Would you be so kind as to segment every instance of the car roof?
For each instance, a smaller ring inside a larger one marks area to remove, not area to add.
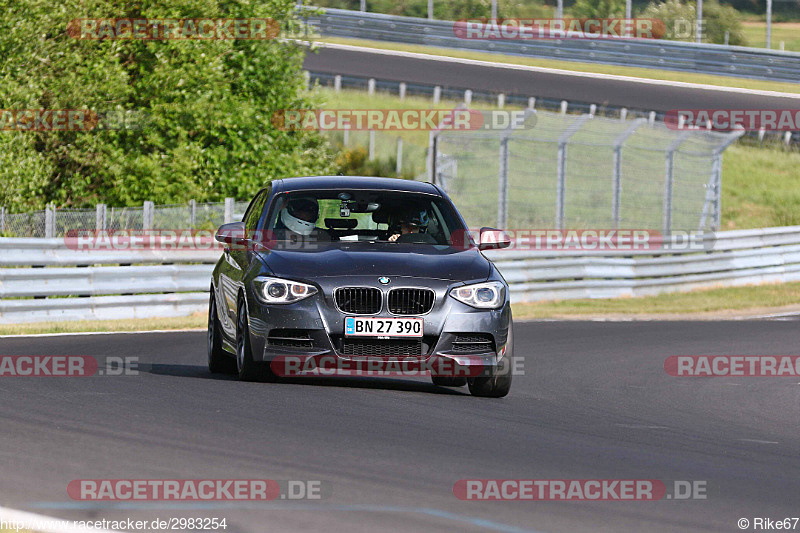
[[[380,190],[423,193],[441,196],[440,191],[431,183],[394,178],[351,176],[315,176],[313,177],[295,177],[276,180],[272,182],[274,192],[287,192],[309,190],[336,190],[340,189],[353,190]]]

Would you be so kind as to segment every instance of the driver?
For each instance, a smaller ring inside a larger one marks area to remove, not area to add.
[[[391,235],[388,239],[389,242],[398,242],[436,244],[435,239],[429,235],[422,232],[428,227],[429,221],[428,211],[424,210],[409,212],[402,216],[400,220],[400,233]]]
[[[290,198],[285,208],[280,211],[275,227],[275,236],[277,240],[290,240],[294,242],[309,240],[320,242],[326,242],[331,240],[330,236],[326,230],[315,227],[319,216],[319,205],[315,197],[296,197]]]

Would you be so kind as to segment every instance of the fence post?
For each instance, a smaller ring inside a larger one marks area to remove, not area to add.
[[[233,221],[234,209],[234,199],[227,197],[224,202],[224,223],[229,223]]]
[[[505,94],[501,93],[499,94],[498,95],[497,106],[499,109],[503,109],[505,101]]]
[[[402,137],[397,136],[397,143],[396,166],[396,173],[399,177],[402,171],[403,143]]]
[[[672,226],[672,208],[674,177],[674,154],[682,143],[691,135],[692,131],[684,131],[667,147],[665,160],[666,164],[665,173],[663,211],[663,222],[662,233],[665,238],[670,234]]]
[[[441,86],[436,86],[434,87],[433,96],[433,105],[435,105],[439,104],[441,97]]]
[[[648,122],[651,126],[652,125],[655,123],[656,116],[656,112],[655,111],[652,111],[649,113]]]
[[[562,100],[560,106],[560,110],[561,114],[566,114],[568,109],[568,103],[566,100]]]
[[[373,96],[375,92],[376,82],[377,81],[373,78],[368,79],[368,94],[369,96]]]
[[[55,234],[55,210],[53,204],[47,204],[45,207],[45,238],[53,238]]]
[[[376,135],[375,130],[369,130],[369,149],[368,153],[369,161],[374,160],[375,156],[375,137]]]
[[[407,85],[404,81],[399,84],[399,98],[401,101],[405,99],[407,87]]]
[[[429,134],[427,160],[426,162],[428,178],[430,182],[435,183],[435,172],[436,146],[436,135],[434,131],[430,131]]]
[[[467,106],[471,105],[473,92],[472,90],[467,89],[464,93],[464,102]]]
[[[558,140],[557,180],[557,192],[556,229],[564,229],[565,217],[566,170],[567,145],[570,139],[582,126],[591,116],[587,114],[583,114],[570,124]]]
[[[337,93],[341,91],[341,84],[342,76],[337,74],[334,78],[334,89],[336,93]]]
[[[143,204],[143,230],[149,230],[153,229],[153,215],[154,203],[151,201],[145,201]]]
[[[621,218],[621,179],[622,147],[625,141],[634,133],[637,128],[646,123],[646,119],[642,118],[636,120],[621,134],[614,140],[613,163],[612,202],[612,218],[614,225],[614,229],[618,229]]]
[[[96,204],[96,230],[101,231],[106,229],[106,211],[107,207],[106,204]]]
[[[0,207],[0,232],[4,232],[5,230],[5,218],[6,208],[4,207]]]
[[[193,230],[194,229],[196,225],[196,200],[192,199],[190,201],[189,199],[190,217],[190,226]]]
[[[535,109],[536,98],[534,97],[529,97],[528,102],[528,109]]]
[[[497,228],[504,229],[507,224],[508,200],[508,173],[509,151],[509,139],[508,135],[504,135],[500,141],[499,164],[498,197]]]
[[[427,17],[430,21],[434,18],[433,13],[433,0],[428,0],[427,3]]]

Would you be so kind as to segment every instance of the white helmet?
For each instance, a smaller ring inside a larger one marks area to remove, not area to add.
[[[283,223],[288,229],[303,236],[307,236],[311,234],[315,227],[315,222],[310,222],[294,216],[289,212],[291,204],[282,210],[280,216]]]

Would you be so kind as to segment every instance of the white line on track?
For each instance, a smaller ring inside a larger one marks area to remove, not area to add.
[[[598,73],[582,72],[561,69],[514,64],[498,63],[487,61],[453,57],[413,52],[398,51],[331,43],[315,42],[315,44],[323,48],[410,58],[502,69],[555,74],[577,77],[620,81],[650,85],[655,85],[721,92],[787,98],[800,100],[800,94],[762,90],[663,80]]]
[[[0,520],[7,523],[16,523],[22,525],[24,530],[46,533],[86,533],[90,531],[94,533],[114,533],[110,530],[93,528],[88,528],[75,526],[73,520],[62,519],[55,517],[22,511],[5,507],[0,507]],[[13,526],[5,529],[13,530]]]
[[[131,334],[167,333],[186,332],[195,332],[206,331],[206,328],[194,328],[192,329],[155,330],[133,331],[119,331],[97,332],[71,332],[53,333],[31,334],[5,335],[0,335],[0,339],[4,338],[43,337],[81,336],[106,335]]]

